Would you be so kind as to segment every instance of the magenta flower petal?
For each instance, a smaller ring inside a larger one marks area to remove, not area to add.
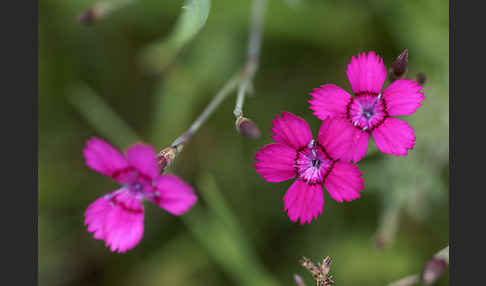
[[[365,156],[369,140],[369,133],[363,131],[357,128],[345,118],[341,117],[334,117],[323,121],[318,134],[318,142],[327,152],[333,159],[340,159],[346,162],[350,161],[357,162],[361,160]]]
[[[287,191],[284,197],[284,209],[288,211],[288,215],[291,221],[296,222],[300,217],[300,224],[310,223],[313,219],[317,219],[318,216],[322,211],[324,204],[324,198],[321,184],[310,185],[303,181],[304,180],[297,179]]]
[[[88,232],[94,232],[94,238],[104,240],[107,246],[110,246],[110,250],[122,253],[135,247],[140,241],[143,235],[144,227],[143,223],[144,215],[144,209],[141,203],[141,197],[132,196],[127,189],[122,189],[111,194],[102,197],[98,199],[90,205],[85,213],[85,223],[88,227]]]
[[[353,55],[346,72],[353,91],[357,95],[364,93],[372,93],[376,94],[380,93],[382,87],[386,78],[386,68],[381,58],[372,51],[370,51],[367,56],[365,53],[359,54],[356,59]]]
[[[98,172],[118,180],[119,181],[118,175],[126,169],[129,165],[123,154],[111,146],[110,144],[99,138],[94,137],[90,139],[86,142],[86,146],[83,151],[83,155],[86,161],[86,165]]]
[[[400,79],[395,81],[385,89],[383,93],[383,97],[385,101],[386,106],[386,110],[388,114],[392,116],[409,115],[415,112],[421,105],[421,103],[424,99],[424,93],[419,91],[424,87],[419,85],[415,82],[409,79]]]
[[[385,153],[399,156],[403,155],[403,156],[407,155],[409,149],[413,149],[415,142],[414,130],[410,127],[408,123],[399,119],[390,117],[385,119],[385,120],[382,124],[372,131],[372,135],[379,150]]]
[[[155,196],[151,197],[150,200],[173,215],[181,215],[188,211],[197,201],[197,197],[194,192],[193,188],[186,183],[181,179],[174,175],[169,174],[167,175],[163,175],[156,179],[156,188],[158,191]]]
[[[103,240],[105,237],[105,231],[104,227],[106,216],[106,214],[110,211],[112,207],[108,198],[117,192],[117,190],[113,193],[99,198],[89,205],[85,213],[85,222],[84,222],[87,227],[88,232],[92,232],[95,239],[99,239]],[[122,189],[118,191],[122,191]]]
[[[362,177],[362,173],[357,166],[352,164],[338,161],[334,164],[333,168],[325,180],[324,185],[331,197],[335,200],[339,202],[347,201],[351,201],[360,197],[360,193],[358,193],[364,189],[364,181]]]
[[[287,112],[283,112],[280,118],[277,114],[276,116],[271,129],[273,133],[271,137],[275,142],[287,145],[295,149],[298,149],[308,145],[308,144],[312,139],[312,134],[309,126],[303,118],[296,116],[291,113]]]
[[[281,182],[295,177],[296,175],[295,163],[297,151],[286,145],[277,143],[273,143],[265,146],[258,151],[255,156],[255,160],[258,160],[254,164],[256,170],[263,178],[269,182]]]
[[[151,179],[155,179],[158,176],[159,172],[156,159],[156,153],[154,149],[150,146],[146,145],[142,143],[137,143],[128,148],[125,152],[126,153],[126,157],[129,163],[134,167],[141,173],[147,176]]]
[[[312,99],[308,101],[310,104],[310,108],[319,119],[324,120],[331,116],[341,115],[345,115],[347,106],[352,98],[345,90],[340,87],[333,84],[327,84],[315,89],[311,92]]]

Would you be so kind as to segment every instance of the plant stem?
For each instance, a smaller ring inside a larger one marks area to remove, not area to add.
[[[170,147],[160,151],[159,156],[165,156],[169,153],[162,166],[162,171],[165,170],[182,150],[184,146],[208,118],[219,106],[224,99],[238,86],[238,96],[236,106],[233,112],[237,119],[242,116],[242,109],[245,95],[247,90],[250,85],[258,66],[261,44],[262,26],[267,0],[253,0],[252,14],[248,48],[246,63],[241,70],[231,77],[219,91],[208,105],[199,116],[183,134],[174,140]]]
[[[398,228],[400,216],[402,211],[402,201],[395,199],[389,203],[388,207],[386,206],[381,216],[378,230],[375,236],[375,246],[379,249],[383,249],[387,247],[394,239]]]
[[[188,142],[189,140],[200,127],[207,119],[216,109],[220,104],[235,88],[239,81],[239,73],[235,74],[237,75],[232,76],[220,90],[204,110],[199,116],[191,125],[189,129],[176,139],[175,139],[170,146],[176,148]]]
[[[389,286],[409,286],[419,282],[420,280],[420,278],[418,274],[414,274],[414,275],[407,276],[399,280],[388,285]]]
[[[251,25],[249,35],[249,39],[247,57],[245,65],[242,71],[238,89],[236,104],[233,113],[236,118],[243,116],[243,107],[244,101],[247,91],[251,84],[258,67],[261,47],[262,29],[267,0],[253,0],[252,5],[252,10]]]

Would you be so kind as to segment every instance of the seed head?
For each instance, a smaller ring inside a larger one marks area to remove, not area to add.
[[[327,275],[329,272],[330,271],[331,259],[328,255],[323,261],[321,265],[319,265],[321,272],[325,275]]]
[[[301,265],[307,269],[311,273],[318,284],[317,285],[321,286],[325,286],[332,285],[334,282],[331,275],[328,275],[328,274],[330,270],[331,259],[328,255],[323,261],[322,264],[314,265],[314,263],[309,259],[305,257],[304,257],[299,261]]]

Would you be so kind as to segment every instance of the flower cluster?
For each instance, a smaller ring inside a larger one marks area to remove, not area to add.
[[[356,164],[365,156],[370,135],[373,137],[378,149],[385,153],[399,156],[408,154],[415,144],[414,130],[405,122],[394,117],[413,114],[423,101],[422,86],[409,79],[397,79],[381,92],[387,73],[381,57],[371,52],[353,57],[347,69],[347,75],[355,97],[336,85],[326,84],[311,92],[310,108],[318,118],[323,121],[315,140],[312,135],[310,128],[305,120],[289,112],[284,112],[276,116],[271,129],[273,142],[260,149],[255,156],[255,169],[267,182],[279,182],[296,178],[284,196],[284,208],[292,222],[309,223],[323,212],[324,201],[323,186],[332,198],[339,202],[356,200],[364,189],[364,182],[361,172]],[[142,238],[144,230],[144,211],[143,200],[148,200],[174,215],[184,214],[196,203],[197,197],[191,187],[175,175],[160,174],[175,157],[176,148],[164,149],[158,157],[153,147],[140,143],[130,146],[124,155],[102,139],[92,138],[87,143],[83,153],[88,167],[111,178],[122,185],[120,188],[95,200],[85,212],[85,224],[95,239],[104,240],[110,250],[122,253],[135,247]],[[258,131],[247,129],[242,130],[255,137]],[[236,125],[243,129],[243,124]]]
[[[301,224],[309,223],[322,212],[324,201],[322,184],[331,197],[338,202],[349,201],[359,198],[364,185],[361,172],[355,164],[365,156],[370,135],[374,138],[377,148],[385,153],[399,156],[408,154],[408,150],[413,149],[415,142],[414,130],[405,122],[393,116],[409,115],[415,112],[423,100],[422,86],[409,79],[398,79],[381,92],[387,73],[382,59],[373,52],[353,57],[347,69],[347,75],[355,97],[333,84],[325,84],[311,93],[310,108],[319,119],[323,121],[317,137],[317,141],[313,140],[310,129],[305,120],[285,111],[273,121],[272,138],[275,142],[265,146],[256,153],[255,169],[267,182],[281,182],[293,178],[297,178],[284,196],[284,208],[288,213],[290,220],[296,222],[299,218]]]

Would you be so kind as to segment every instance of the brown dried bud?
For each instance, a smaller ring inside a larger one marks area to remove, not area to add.
[[[315,267],[311,260],[305,257],[303,257],[299,262],[302,266],[310,271]]]
[[[164,149],[157,154],[157,161],[159,168],[160,172],[162,172],[170,165],[177,155],[182,149],[182,145],[180,145],[176,147],[169,147]]]
[[[392,65],[392,69],[393,75],[397,78],[399,78],[404,75],[407,69],[408,61],[408,50],[406,49],[393,61]]]
[[[261,134],[259,129],[253,121],[245,117],[239,116],[241,117],[238,117],[235,123],[237,131],[244,136],[253,139],[260,137],[260,133]]]
[[[333,285],[334,283],[334,279],[333,281],[332,276],[328,276],[323,282],[323,285],[326,286]]]
[[[311,273],[318,284],[316,285],[330,285],[334,283],[333,279],[332,281],[332,276],[327,276],[330,270],[331,260],[332,259],[328,256],[323,260],[322,264],[318,264],[317,266],[309,259],[305,257],[299,261],[301,265],[307,269]]]
[[[416,76],[417,83],[422,86],[424,86],[424,85],[426,81],[426,77],[425,73],[419,72]]]
[[[381,250],[383,250],[388,246],[389,242],[389,238],[383,234],[380,234],[376,236],[374,241],[376,249]]]
[[[82,24],[86,24],[87,25],[92,24],[99,19],[99,15],[98,10],[95,6],[90,8],[81,14],[78,18],[78,22]]]
[[[328,255],[323,261],[321,265],[320,266],[321,273],[324,275],[327,275],[329,272],[330,271],[331,259]]]
[[[447,264],[447,262],[443,259],[437,258],[433,258],[427,262],[422,273],[421,278],[425,285],[430,285],[436,282],[444,272],[446,268]]]

